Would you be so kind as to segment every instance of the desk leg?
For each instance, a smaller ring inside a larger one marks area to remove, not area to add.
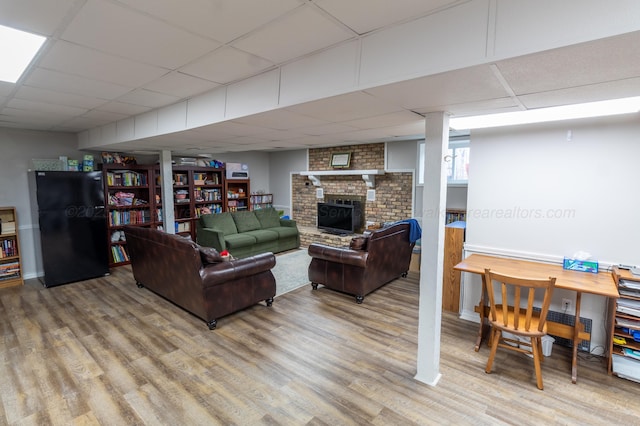
[[[580,328],[580,324],[579,317],[580,319],[581,296],[581,292],[577,290],[576,295],[575,323],[574,330],[573,342],[572,361],[572,383],[576,384],[577,380],[577,356],[578,348],[580,340],[579,337]]]
[[[479,304],[480,326],[479,325],[478,335],[476,339],[475,347],[475,351],[478,352],[482,343],[483,338],[487,333],[489,328],[486,322],[485,309],[487,297],[487,288],[484,274],[481,274],[482,280],[482,285],[481,296]]]

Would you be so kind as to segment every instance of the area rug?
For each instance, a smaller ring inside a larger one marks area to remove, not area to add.
[[[276,264],[272,271],[276,280],[276,297],[283,294],[310,283],[308,279],[308,267],[312,258],[308,254],[306,248],[276,256]]]

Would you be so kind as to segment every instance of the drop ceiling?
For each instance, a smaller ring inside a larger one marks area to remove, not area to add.
[[[453,0],[201,0],[18,0],[0,2],[0,24],[48,36],[49,41],[18,84],[0,83],[0,127],[78,133],[162,108],[264,72],[316,52],[361,38],[366,35],[428,15],[467,1]],[[459,116],[533,108],[640,95],[640,31],[613,37],[356,91],[175,133],[130,141],[110,147],[123,151],[168,149],[181,154],[215,153],[260,150],[270,151],[418,138],[424,133],[424,114],[441,110]]]

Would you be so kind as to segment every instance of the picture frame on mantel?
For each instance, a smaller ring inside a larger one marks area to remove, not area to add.
[[[333,153],[331,157],[331,161],[330,166],[333,168],[348,168],[350,165],[351,156],[351,152],[342,152],[338,153]]]

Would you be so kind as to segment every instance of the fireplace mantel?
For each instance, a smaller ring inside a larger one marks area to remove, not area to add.
[[[368,188],[375,188],[375,175],[384,175],[386,171],[378,169],[372,169],[370,170],[339,170],[317,171],[306,171],[300,172],[300,176],[307,176],[314,186],[321,186],[321,184],[319,176],[333,176],[356,175],[361,175],[365,183]]]

